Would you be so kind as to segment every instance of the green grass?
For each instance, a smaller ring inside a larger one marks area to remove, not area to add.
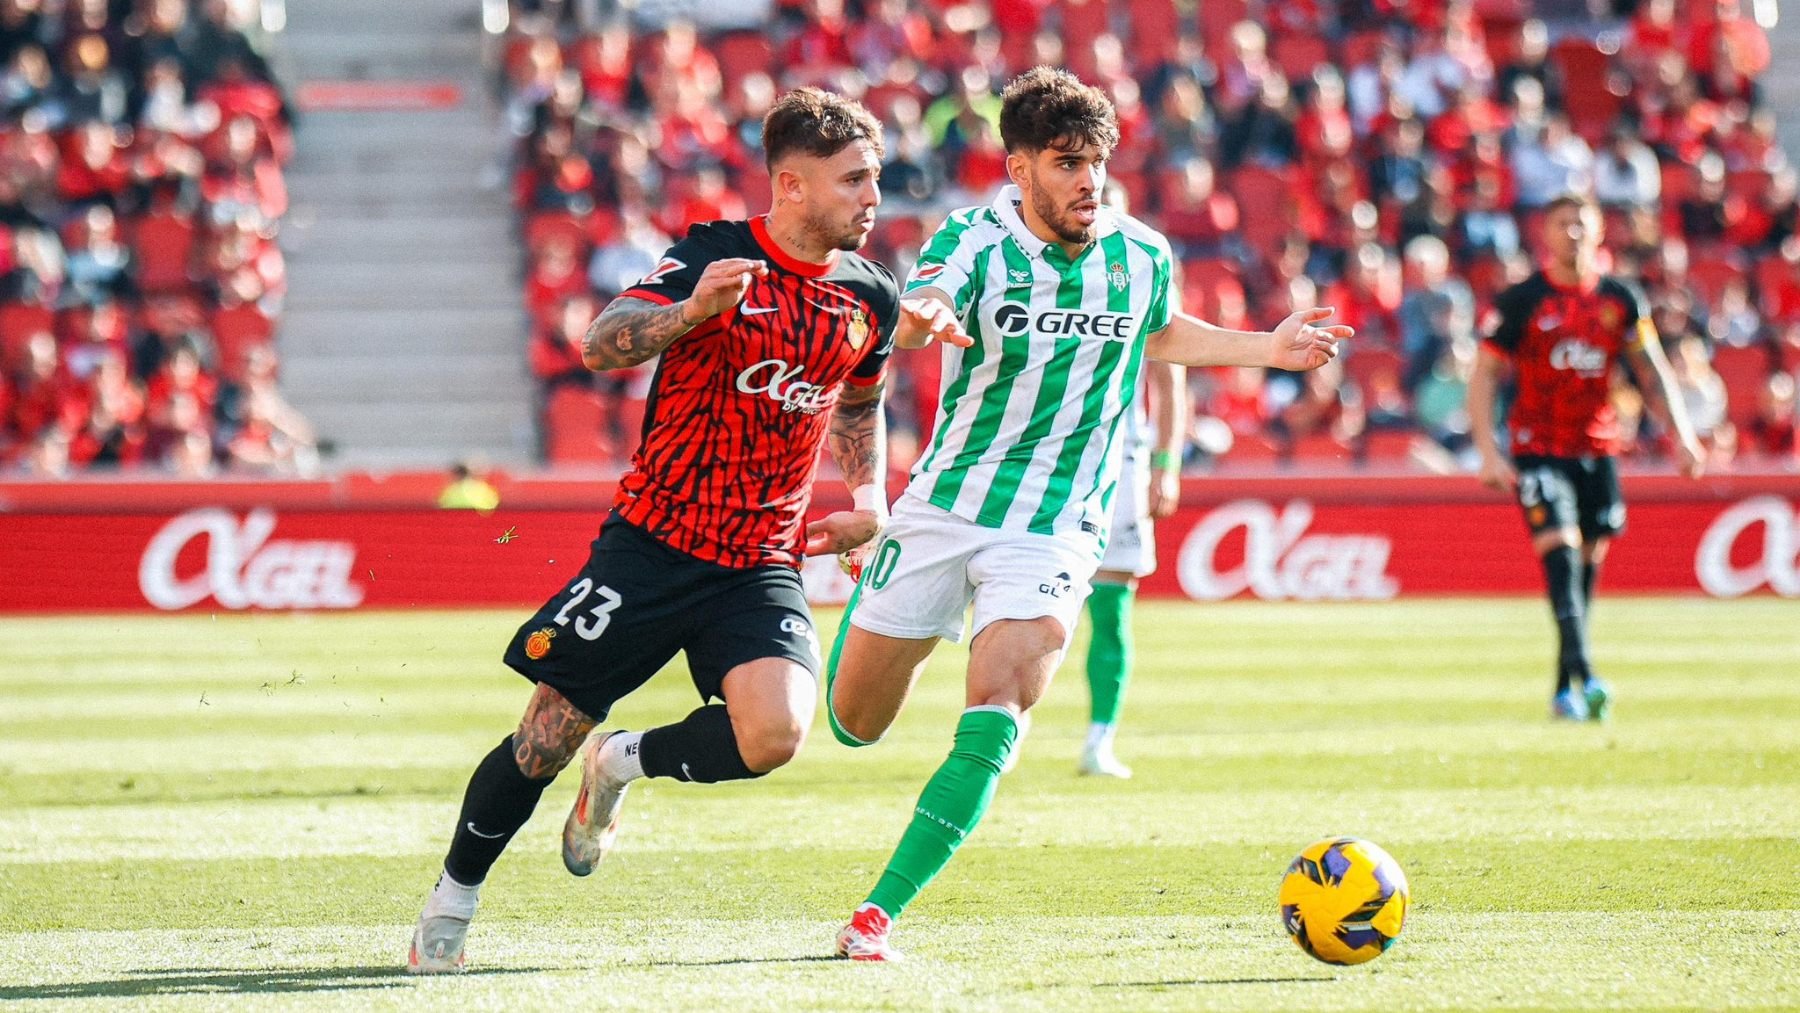
[[[903,921],[897,940],[913,959],[892,967],[822,961],[836,927],[877,876],[922,784],[943,756],[961,699],[961,650],[943,647],[889,740],[869,750],[843,750],[819,724],[802,759],[764,782],[708,787],[648,782],[632,795],[619,852],[591,882],[563,873],[555,839],[576,782],[565,776],[492,875],[470,943],[472,973],[453,980],[413,980],[397,970],[473,765],[514,723],[528,693],[496,658],[522,613],[0,619],[0,1000],[146,1006],[823,1009],[1587,1009],[1800,1008],[1800,608],[1774,599],[1727,601],[1606,599],[1596,619],[1599,663],[1618,691],[1617,720],[1607,727],[1553,725],[1545,718],[1551,629],[1540,603],[1524,600],[1337,605],[1140,605],[1140,659],[1119,751],[1138,771],[1130,783],[1099,783],[1071,773],[1085,722],[1085,688],[1076,666],[1053,689],[989,818]],[[1273,888],[1288,858],[1312,839],[1342,832],[1376,839],[1407,868],[1415,902],[1402,942],[1371,966],[1336,970],[1306,959],[1279,930]],[[695,702],[683,672],[671,671],[617,709],[618,721],[638,728],[684,715]]]

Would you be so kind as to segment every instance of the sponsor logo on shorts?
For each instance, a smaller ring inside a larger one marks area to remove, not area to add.
[[[529,635],[525,641],[524,652],[527,657],[532,660],[539,660],[546,656],[550,650],[557,630],[550,627],[545,627]]]
[[[1072,577],[1066,572],[1059,572],[1054,579],[1040,585],[1039,591],[1052,597],[1060,599],[1063,595],[1073,593]]]

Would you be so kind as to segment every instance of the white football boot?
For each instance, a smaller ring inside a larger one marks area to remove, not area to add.
[[[630,783],[616,784],[601,770],[600,753],[607,739],[617,732],[591,736],[581,751],[582,783],[563,831],[562,854],[567,871],[579,877],[591,874],[614,844],[619,830],[620,811]]]
[[[464,887],[451,881],[445,872],[429,896],[416,926],[405,969],[411,974],[433,974],[460,973],[465,970],[465,943],[471,920],[476,909],[479,888]]]

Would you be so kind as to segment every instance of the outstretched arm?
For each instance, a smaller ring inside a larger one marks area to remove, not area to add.
[[[1483,484],[1501,491],[1512,490],[1518,478],[1513,466],[1500,449],[1496,432],[1495,401],[1501,371],[1506,361],[1497,353],[1485,347],[1477,350],[1477,360],[1465,394],[1471,435],[1480,459],[1479,477]]]
[[[1211,366],[1257,366],[1299,371],[1317,368],[1337,355],[1337,341],[1353,336],[1354,330],[1346,325],[1315,326],[1332,314],[1330,308],[1315,308],[1292,313],[1271,332],[1240,331],[1223,328],[1178,310],[1173,315],[1169,326],[1147,338],[1146,353],[1153,359],[1194,367]]]
[[[709,263],[696,282],[692,294],[682,301],[663,306],[646,299],[623,297],[612,301],[590,326],[582,342],[583,363],[591,370],[600,371],[636,366],[661,353],[679,337],[706,320],[739,304],[755,279],[766,275],[769,269],[764,261],[744,258],[728,258]]]
[[[1626,355],[1643,396],[1646,409],[1675,436],[1678,468],[1688,477],[1698,477],[1704,468],[1705,456],[1687,414],[1685,403],[1679,395],[1659,339],[1651,329],[1649,334],[1636,343],[1627,346]]]

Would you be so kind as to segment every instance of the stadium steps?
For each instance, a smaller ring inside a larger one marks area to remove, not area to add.
[[[374,468],[441,467],[469,455],[515,466],[534,458],[533,389],[525,363],[516,231],[505,190],[489,186],[504,142],[497,115],[488,105],[481,35],[471,16],[475,5],[445,5],[435,0],[311,0],[288,6],[290,21],[282,41],[281,68],[297,94],[308,81],[451,82],[463,88],[463,102],[449,109],[341,111],[303,108],[296,155],[287,175],[292,207],[281,241],[289,259],[289,290],[280,327],[284,390],[335,448],[335,466]]]

